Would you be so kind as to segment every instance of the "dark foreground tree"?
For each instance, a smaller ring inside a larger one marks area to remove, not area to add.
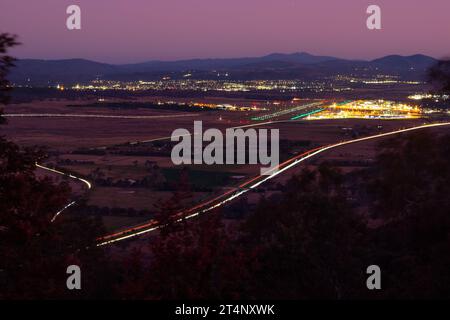
[[[125,260],[117,288],[118,297],[159,299],[208,298],[283,299],[359,299],[450,298],[450,210],[450,170],[447,162],[450,157],[450,135],[440,135],[423,132],[397,138],[384,143],[373,167],[346,176],[326,164],[313,171],[305,170],[289,180],[282,193],[261,200],[256,210],[245,218],[238,227],[223,222],[215,212],[185,224],[185,228],[161,237],[155,236],[150,245],[151,258],[144,262],[140,253]],[[382,290],[371,291],[366,288],[367,267],[374,264],[380,266],[382,273]],[[375,217],[378,224],[369,223]]]
[[[364,252],[362,248],[366,229],[360,218],[352,212],[346,201],[341,184],[341,174],[328,167],[322,167],[319,172],[304,171],[301,175],[292,178],[280,200],[268,199],[261,202],[256,211],[239,227],[224,224],[219,212],[211,212],[195,221],[186,223],[183,229],[174,231],[162,237],[156,235],[150,243],[151,258],[147,262],[141,261],[142,255],[134,253],[126,260],[121,273],[123,277],[118,287],[119,296],[135,297],[154,299],[274,299],[341,298],[357,297],[365,286]]]
[[[43,153],[38,150],[22,148],[0,136],[0,299],[21,299],[87,297],[102,290],[108,290],[108,283],[102,284],[103,275],[107,275],[107,269],[101,268],[103,256],[99,250],[95,248],[95,237],[97,233],[97,224],[85,219],[67,217],[63,216],[52,223],[51,218],[69,202],[70,188],[66,183],[55,184],[50,178],[36,176],[35,162],[43,158]],[[0,106],[8,102],[9,83],[6,78],[7,72],[12,65],[13,59],[7,55],[7,49],[16,44],[15,38],[7,34],[0,34]],[[72,264],[78,265],[82,268],[84,289],[82,293],[69,291],[66,286],[66,268]]]
[[[15,37],[5,33],[0,33],[0,124],[5,122],[5,118],[2,115],[2,110],[1,106],[6,104],[9,102],[9,98],[8,91],[10,91],[9,83],[6,77],[10,68],[14,66],[14,61],[15,59],[7,54],[8,48],[12,47],[18,44]]]
[[[361,217],[356,215],[348,203],[341,173],[326,165],[322,165],[317,171],[304,170],[300,175],[292,177],[280,199],[264,199],[255,213],[245,222],[246,239],[249,245],[259,247],[258,264],[259,268],[252,273],[255,277],[255,296],[264,299],[299,299],[322,298],[333,299],[354,298],[360,296],[365,285],[364,278],[364,246],[367,229]]]
[[[383,296],[389,298],[425,298],[446,299],[450,298],[450,221],[450,136],[429,132],[421,132],[393,140],[383,146],[383,150],[378,157],[377,163],[368,183],[374,202],[370,210],[384,220],[384,225],[371,231],[370,238],[373,246],[372,253],[373,261],[378,261],[383,271],[384,276]]]
[[[433,93],[438,94],[443,94],[450,95],[450,60],[440,60],[433,66],[428,70],[428,82],[432,85],[433,89]],[[449,108],[448,104],[444,105]]]

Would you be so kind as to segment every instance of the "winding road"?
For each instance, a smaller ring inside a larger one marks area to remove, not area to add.
[[[198,114],[179,114],[157,115],[152,116],[138,115],[113,115],[91,114],[68,114],[62,113],[64,114],[42,113],[22,113],[20,114],[4,114],[3,117],[16,118],[39,117],[48,117],[53,118],[51,117],[62,118],[95,118],[118,119],[157,119],[166,118],[187,117],[191,117],[198,116]]]
[[[92,184],[87,180],[80,177],[75,176],[71,174],[65,173],[61,171],[44,166],[36,163],[36,167],[40,168],[44,170],[68,177],[72,179],[77,180],[83,183],[87,188],[89,191],[92,187]],[[51,222],[54,222],[57,217],[64,211],[70,207],[76,204],[76,201],[73,201],[67,205],[55,214],[51,220]]]
[[[223,206],[233,200],[240,197],[249,191],[274,178],[289,169],[317,155],[332,149],[347,145],[369,140],[377,139],[407,132],[429,128],[438,127],[449,126],[450,122],[440,123],[428,124],[394,131],[360,138],[341,142],[313,149],[289,159],[277,167],[278,171],[274,169],[272,174],[263,176],[258,176],[249,180],[237,187],[213,199],[206,201],[187,210],[176,214],[175,216],[180,217],[177,222],[184,220],[193,218],[219,207]],[[152,220],[147,223],[136,226],[108,235],[98,238],[98,246],[103,246],[128,239],[157,230],[162,226],[156,220]]]

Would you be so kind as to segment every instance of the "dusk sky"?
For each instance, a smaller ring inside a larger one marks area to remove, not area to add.
[[[58,59],[73,58],[82,58],[111,63],[139,62],[156,59],[167,60],[198,58],[214,58],[259,56],[275,52],[287,53],[305,51],[314,54],[353,58],[371,59],[390,54],[400,54],[405,55],[421,53],[440,58],[450,55],[450,0],[343,0],[131,0],[0,0],[0,32],[10,32],[18,35],[22,45],[12,52],[20,58]],[[82,12],[82,30],[69,31],[66,27],[66,7],[72,4],[80,5]],[[382,10],[382,30],[371,31],[366,28],[366,10],[369,4],[379,5]]]

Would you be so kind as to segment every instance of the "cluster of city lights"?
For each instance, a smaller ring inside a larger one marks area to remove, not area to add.
[[[305,117],[306,120],[329,119],[342,119],[351,118],[374,119],[410,119],[421,118],[423,114],[422,110],[419,106],[396,102],[383,100],[358,100],[354,101],[347,101],[340,103],[335,103],[331,105],[319,112],[316,112]]]
[[[77,84],[71,87],[75,90],[121,90],[134,91],[157,90],[182,90],[205,91],[218,91],[237,92],[260,91],[270,91],[274,90],[283,91],[311,90],[316,92],[327,91],[335,91],[340,88],[333,88],[333,84],[322,81],[283,80],[254,80],[242,81],[220,80],[199,80],[189,79],[191,75],[187,74],[184,79],[178,80],[174,80],[167,77],[160,80],[150,81],[124,81],[102,80],[96,80],[86,84]]]
[[[449,99],[449,95],[442,95],[426,93],[422,93],[420,94],[416,94],[408,96],[409,99],[414,100],[420,100],[431,99],[436,101],[436,102],[440,101],[444,101]]]

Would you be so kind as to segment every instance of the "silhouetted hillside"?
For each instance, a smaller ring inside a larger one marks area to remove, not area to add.
[[[158,80],[165,76],[169,76],[174,79],[181,78],[187,73],[192,74],[191,78],[198,79],[217,79],[226,74],[226,78],[236,80],[269,79],[312,79],[340,74],[346,75],[369,76],[377,74],[384,74],[397,75],[406,79],[424,79],[428,68],[437,62],[434,58],[423,55],[404,56],[394,55],[384,57],[372,61],[356,60],[348,60],[325,56],[316,56],[302,52],[303,53],[284,54],[276,53],[261,57],[256,57],[225,59],[198,59],[174,61],[152,61],[135,64],[115,65],[107,64],[81,59],[59,60],[19,60],[15,69],[10,76],[11,81],[18,84],[45,85],[60,83],[66,83],[86,82],[96,79],[131,80]]]

